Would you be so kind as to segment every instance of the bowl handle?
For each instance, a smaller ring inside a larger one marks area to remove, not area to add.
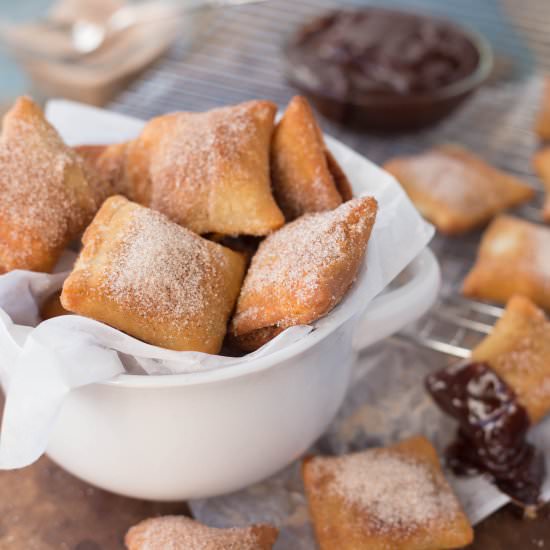
[[[439,291],[441,279],[440,268],[436,258],[430,249],[426,247],[403,271],[409,276],[405,282],[386,291],[374,299],[359,322],[355,331],[353,343],[355,350],[360,352],[369,346],[399,331],[406,325],[416,320],[429,310],[435,301]]]

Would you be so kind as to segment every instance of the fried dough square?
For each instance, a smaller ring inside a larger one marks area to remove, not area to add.
[[[80,159],[70,148],[65,145],[56,131],[46,120],[41,109],[27,97],[21,97],[4,117],[0,146],[0,273],[18,269],[47,272],[51,271],[64,249],[88,224],[99,206]]]
[[[278,530],[273,526],[262,524],[241,528],[229,528],[223,529],[208,527],[190,518],[183,516],[164,516],[145,520],[130,528],[125,538],[125,543],[128,550],[271,550],[278,535]]]
[[[284,224],[284,218],[272,195],[269,173],[269,150],[273,129],[276,106],[269,101],[251,101],[234,106],[219,108],[203,113],[174,113],[151,120],[137,139],[129,144],[126,152],[125,169],[126,188],[129,198],[163,213],[172,220],[200,234],[219,233],[226,235],[266,235]]]
[[[535,171],[543,183],[546,191],[546,195],[542,213],[542,217],[544,221],[550,223],[550,147],[546,147],[536,153],[533,159],[533,163]]]
[[[273,190],[275,197],[287,220],[291,221],[303,214],[331,210],[339,206],[343,201],[351,199],[351,188],[344,173],[334,158],[327,150],[322,133],[315,119],[313,112],[306,99],[296,95],[290,102],[282,118],[276,127],[273,138],[271,152],[271,166]]]
[[[83,239],[83,248],[72,272],[64,283],[61,299],[62,306],[67,310],[108,324],[148,343],[175,350],[188,350],[218,354],[226,332],[226,325],[237,298],[244,273],[245,261],[241,255],[215,243],[211,242],[172,222],[161,214],[129,201],[120,195],[107,199],[85,233]]]
[[[373,197],[354,198],[331,211],[305,215],[269,236],[262,242],[253,258],[240,294],[235,314],[230,327],[230,340],[245,352],[257,349],[288,327],[313,322],[326,314],[341,301],[356,277],[364,256],[377,211],[377,202]]]
[[[517,295],[511,298],[508,303],[504,314],[497,322],[492,331],[472,352],[473,361],[485,362],[514,390],[520,403],[525,407],[532,422],[536,423],[550,411],[550,324],[543,311],[525,297]]]
[[[535,123],[535,130],[538,136],[543,140],[550,140],[550,77],[546,77],[545,80],[540,104],[540,108]]]
[[[521,294],[527,297],[545,309],[550,309],[550,229],[512,216],[502,215],[495,219],[483,234],[476,261],[473,267],[466,277],[463,286],[463,293],[467,296],[505,304],[514,294]]]
[[[423,216],[435,225],[440,232],[449,235],[458,235],[482,226],[498,213],[503,210],[530,200],[534,194],[534,190],[528,185],[516,178],[491,166],[464,148],[454,145],[447,145],[419,155],[404,157],[397,157],[387,162],[383,167],[398,180]]]
[[[416,436],[385,448],[377,448],[337,457],[313,457],[304,461],[302,471],[307,499],[317,539],[321,550],[436,550],[462,547],[472,542],[473,532],[468,520],[444,476],[435,450],[429,441],[421,436]]]

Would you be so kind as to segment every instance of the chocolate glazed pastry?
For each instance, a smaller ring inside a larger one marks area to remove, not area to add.
[[[544,456],[525,438],[531,424],[527,411],[518,401],[514,391],[486,362],[456,365],[443,369],[427,377],[426,387],[440,408],[459,422],[457,437],[447,450],[448,464],[457,475],[482,473],[490,476],[497,487],[525,510],[526,515],[532,515],[540,504],[540,490],[545,474]]]

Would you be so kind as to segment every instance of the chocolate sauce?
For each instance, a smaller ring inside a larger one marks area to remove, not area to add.
[[[456,439],[447,450],[448,465],[458,474],[471,474],[480,473],[489,475],[497,487],[517,503],[525,507],[538,507],[541,487],[545,474],[544,457],[525,439],[531,424],[526,409],[519,403],[512,388],[485,363],[473,363],[443,369],[429,376],[426,380],[427,389],[442,410],[459,421],[459,426]]]
[[[300,67],[300,73],[310,75],[311,84],[321,92],[346,101],[360,101],[367,94],[402,95],[427,94],[458,81],[474,72],[479,63],[479,55],[470,38],[457,27],[449,23],[426,16],[380,8],[364,8],[357,10],[337,10],[317,19],[304,27],[292,43],[288,53],[291,62]]]

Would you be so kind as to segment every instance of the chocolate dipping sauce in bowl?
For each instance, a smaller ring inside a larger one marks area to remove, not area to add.
[[[491,72],[493,63],[492,50],[487,40],[477,33],[446,20],[399,10],[368,7],[359,9],[332,11],[309,22],[298,29],[286,44],[285,49],[287,78],[307,96],[322,114],[345,125],[366,129],[385,131],[415,130],[438,122],[450,113],[484,82]]]

